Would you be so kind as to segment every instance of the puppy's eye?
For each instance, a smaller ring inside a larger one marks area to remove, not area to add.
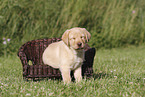
[[[84,37],[85,36],[81,36],[82,40]]]
[[[72,38],[74,40],[77,38]]]

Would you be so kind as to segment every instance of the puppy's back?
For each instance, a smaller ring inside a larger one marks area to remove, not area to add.
[[[58,42],[56,42],[49,45],[45,50],[42,57],[44,64],[46,64],[52,66],[54,68],[59,68],[59,52],[60,46],[62,43],[61,44],[62,41]]]

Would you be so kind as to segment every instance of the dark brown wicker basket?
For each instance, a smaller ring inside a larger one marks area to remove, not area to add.
[[[32,78],[33,80],[40,78],[54,78],[56,79],[61,78],[61,74],[59,70],[59,69],[52,68],[51,66],[43,64],[42,60],[42,56],[43,52],[49,44],[53,43],[54,42],[60,41],[62,39],[58,38],[52,38],[50,39],[43,39],[33,40],[28,42],[21,46],[18,52],[18,55],[20,59],[23,66],[23,78],[27,80],[28,78]],[[88,77],[92,76],[93,70],[93,62],[95,54],[95,48],[90,48],[88,44],[85,49],[85,61],[83,62],[82,69],[82,74],[84,78],[84,76]],[[32,63],[32,65],[29,64],[29,61],[33,62]],[[72,73],[71,76],[73,77]]]

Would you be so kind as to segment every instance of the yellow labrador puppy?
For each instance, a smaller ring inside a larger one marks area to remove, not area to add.
[[[61,72],[61,73],[64,83],[69,83],[71,82],[71,78],[70,73],[72,69],[74,71],[74,75],[76,82],[78,82],[82,80],[81,67],[82,63],[84,60],[84,49],[86,42],[88,42],[91,37],[90,33],[84,28],[75,27],[75,28],[70,29],[65,31],[63,35],[62,36],[62,41],[56,42],[49,45],[45,50],[43,54],[43,60],[44,64],[47,64],[53,67],[54,68],[59,68]]]

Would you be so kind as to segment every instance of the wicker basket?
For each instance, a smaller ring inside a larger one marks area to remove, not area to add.
[[[60,41],[62,39],[58,38],[52,38],[50,39],[43,39],[33,40],[28,42],[21,46],[18,52],[18,55],[21,61],[23,68],[23,78],[27,80],[29,79],[27,78],[32,78],[34,80],[40,78],[54,78],[56,79],[61,78],[61,74],[59,70],[59,69],[52,68],[51,66],[43,64],[42,57],[43,52],[49,44],[53,43],[54,42]],[[95,48],[91,48],[87,45],[85,49],[85,61],[83,62],[82,69],[82,74],[84,78],[84,76],[88,77],[92,76],[93,70],[93,62],[95,54]],[[32,63],[32,65],[29,64],[29,61],[33,62]],[[73,78],[72,72],[71,75]]]

